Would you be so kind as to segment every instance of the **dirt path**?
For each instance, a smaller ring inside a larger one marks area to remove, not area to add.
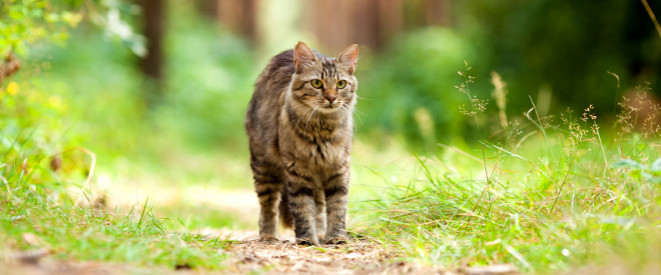
[[[400,253],[374,240],[354,239],[343,245],[322,245],[321,247],[301,246],[294,244],[294,236],[280,236],[283,240],[277,243],[266,243],[257,241],[257,232],[244,231],[238,232],[220,231],[215,234],[231,234],[229,239],[238,241],[227,250],[232,256],[226,263],[228,268],[224,273],[244,274],[253,273],[276,274],[433,274],[456,275],[495,275],[520,274],[513,265],[499,265],[480,267],[466,267],[451,271],[444,270],[440,268],[398,260]]]
[[[308,247],[295,245],[291,242],[283,243],[263,243],[255,241],[245,241],[232,246],[228,251],[234,256],[228,261],[229,271],[243,274],[253,272],[266,271],[271,274],[300,274],[304,273],[321,274],[371,274],[397,270],[401,272],[410,273],[403,269],[404,264],[390,263],[386,260],[390,257],[388,252],[374,243],[363,241],[354,242],[350,245],[340,246]]]
[[[231,234],[229,239],[238,241],[227,250],[232,256],[226,263],[228,267],[227,272],[231,273],[244,274],[254,272],[265,272],[269,274],[364,274],[387,273],[415,273],[423,269],[412,264],[394,261],[396,254],[377,242],[364,240],[353,240],[345,245],[324,245],[320,247],[300,246],[293,243],[293,236],[281,236],[282,242],[268,243],[257,241],[258,233],[249,231],[237,232],[221,231],[216,234]]]

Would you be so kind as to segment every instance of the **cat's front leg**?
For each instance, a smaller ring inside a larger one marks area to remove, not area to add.
[[[348,199],[348,193],[350,173],[348,167],[344,171],[331,175],[323,185],[326,198],[327,231],[325,236],[324,243],[329,244],[335,244],[346,243],[346,219]]]
[[[314,188],[314,182],[312,178],[301,174],[292,169],[288,169],[287,174],[287,189],[289,201],[289,209],[294,220],[294,228],[297,244],[314,245],[319,245],[319,241],[316,228],[315,213],[315,204],[313,188]]]
[[[326,218],[326,204],[325,195],[322,188],[314,188],[315,211],[315,215],[317,235],[320,240],[324,237],[326,230],[327,223]]]

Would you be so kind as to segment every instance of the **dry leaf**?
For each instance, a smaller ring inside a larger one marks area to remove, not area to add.
[[[28,244],[34,246],[39,246],[40,244],[40,242],[37,236],[32,233],[28,232],[22,234],[22,239]]]

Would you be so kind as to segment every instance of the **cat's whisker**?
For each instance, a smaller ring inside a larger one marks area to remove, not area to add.
[[[356,113],[352,112],[354,111],[358,111],[354,108],[351,108],[345,105],[342,105],[341,108],[342,111],[344,116],[350,116]],[[357,118],[359,123],[363,123],[362,119],[358,115],[354,117]]]
[[[355,114],[360,115],[367,117],[367,115],[363,112],[362,112],[359,110],[354,108],[354,110]],[[355,116],[358,117],[360,116]]]
[[[349,110],[348,107],[343,107],[346,108],[349,115],[356,114],[355,118],[359,120],[357,121],[362,124],[363,122],[361,116],[360,118],[360,114],[365,115],[365,114],[361,112],[354,108],[351,109],[353,110]],[[359,112],[354,112],[354,111],[358,111]]]
[[[309,123],[311,119],[319,107],[320,106],[315,106],[312,111],[306,122],[305,127],[304,125],[304,129],[307,129]]]
[[[299,127],[301,122],[302,122],[303,118],[304,117],[309,114],[308,113],[308,112],[306,112],[302,115],[304,116],[300,116],[296,122],[296,127]],[[316,108],[316,107],[311,110],[310,109],[309,113],[312,115],[312,114]],[[307,123],[306,126],[307,128]]]

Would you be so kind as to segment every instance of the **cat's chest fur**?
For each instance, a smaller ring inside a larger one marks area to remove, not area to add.
[[[292,110],[287,110],[286,106],[281,113],[280,120],[281,127],[279,133],[281,137],[278,144],[281,149],[286,162],[297,162],[308,169],[317,172],[314,174],[325,174],[347,161],[349,156],[352,136],[352,122],[351,117],[345,115],[335,116],[319,116],[314,118],[303,120],[298,119],[300,115]]]

